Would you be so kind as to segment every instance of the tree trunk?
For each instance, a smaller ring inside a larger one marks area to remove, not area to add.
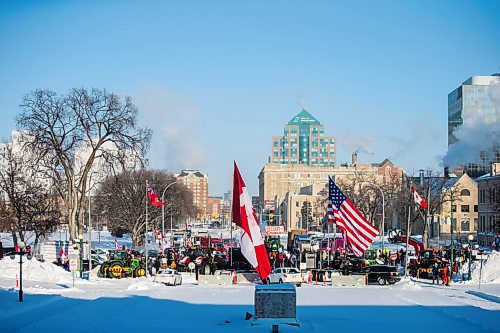
[[[427,221],[424,219],[423,229],[422,242],[424,244],[425,248],[428,248],[429,244],[429,232],[427,224]]]
[[[17,236],[17,235],[15,231],[11,228],[11,232],[13,240],[14,247],[15,246],[17,246],[17,241],[18,243]]]

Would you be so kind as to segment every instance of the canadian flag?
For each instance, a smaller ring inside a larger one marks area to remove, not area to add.
[[[235,161],[234,164],[233,192],[232,215],[233,222],[242,229],[242,232],[240,241],[242,253],[248,261],[256,270],[262,280],[265,281],[271,271],[270,265],[260,228],[257,221],[246,186],[242,178]]]
[[[119,247],[117,239],[115,237],[115,242],[114,240],[115,245],[115,249],[119,249]]]
[[[147,194],[150,200],[152,205],[156,207],[165,205],[164,204],[164,202],[160,200],[158,196],[153,190],[149,184],[147,184]]]
[[[422,208],[427,209],[428,207],[428,205],[426,201],[422,199],[418,193],[417,192],[414,186],[412,186],[412,191],[413,197],[415,202],[419,204]]]

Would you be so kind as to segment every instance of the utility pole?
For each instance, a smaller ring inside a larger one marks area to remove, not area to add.
[[[148,200],[149,202],[148,193],[148,180],[146,180],[146,204],[145,223],[145,253],[146,267],[146,271],[145,275],[147,278],[148,274]]]

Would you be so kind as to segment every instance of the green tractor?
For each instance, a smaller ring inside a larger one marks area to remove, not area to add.
[[[266,242],[266,248],[268,252],[282,252],[284,248],[284,247],[281,243],[280,238],[277,236],[267,236],[266,239],[265,244]]]
[[[99,270],[100,276],[108,278],[137,277],[141,277],[146,275],[146,270],[144,262],[140,259],[136,258],[132,258],[131,254],[126,250],[109,250],[109,259],[102,264]]]
[[[373,249],[366,249],[364,253],[364,259],[367,260],[370,266],[372,265],[376,265],[378,264],[377,259],[377,250]]]

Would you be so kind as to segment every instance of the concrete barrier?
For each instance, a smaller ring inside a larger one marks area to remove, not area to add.
[[[259,275],[256,273],[237,273],[237,283],[252,283],[258,281],[260,281]]]
[[[254,315],[255,320],[269,318],[281,318],[293,320],[296,320],[296,291],[295,286],[287,284],[279,284],[277,285],[256,285],[255,290],[255,301],[254,305],[255,317]]]
[[[198,278],[198,285],[232,285],[232,275],[199,275]]]
[[[362,274],[364,275],[360,275],[336,276],[332,275],[331,280],[333,288],[334,287],[358,287],[365,286],[366,284],[366,275]]]

